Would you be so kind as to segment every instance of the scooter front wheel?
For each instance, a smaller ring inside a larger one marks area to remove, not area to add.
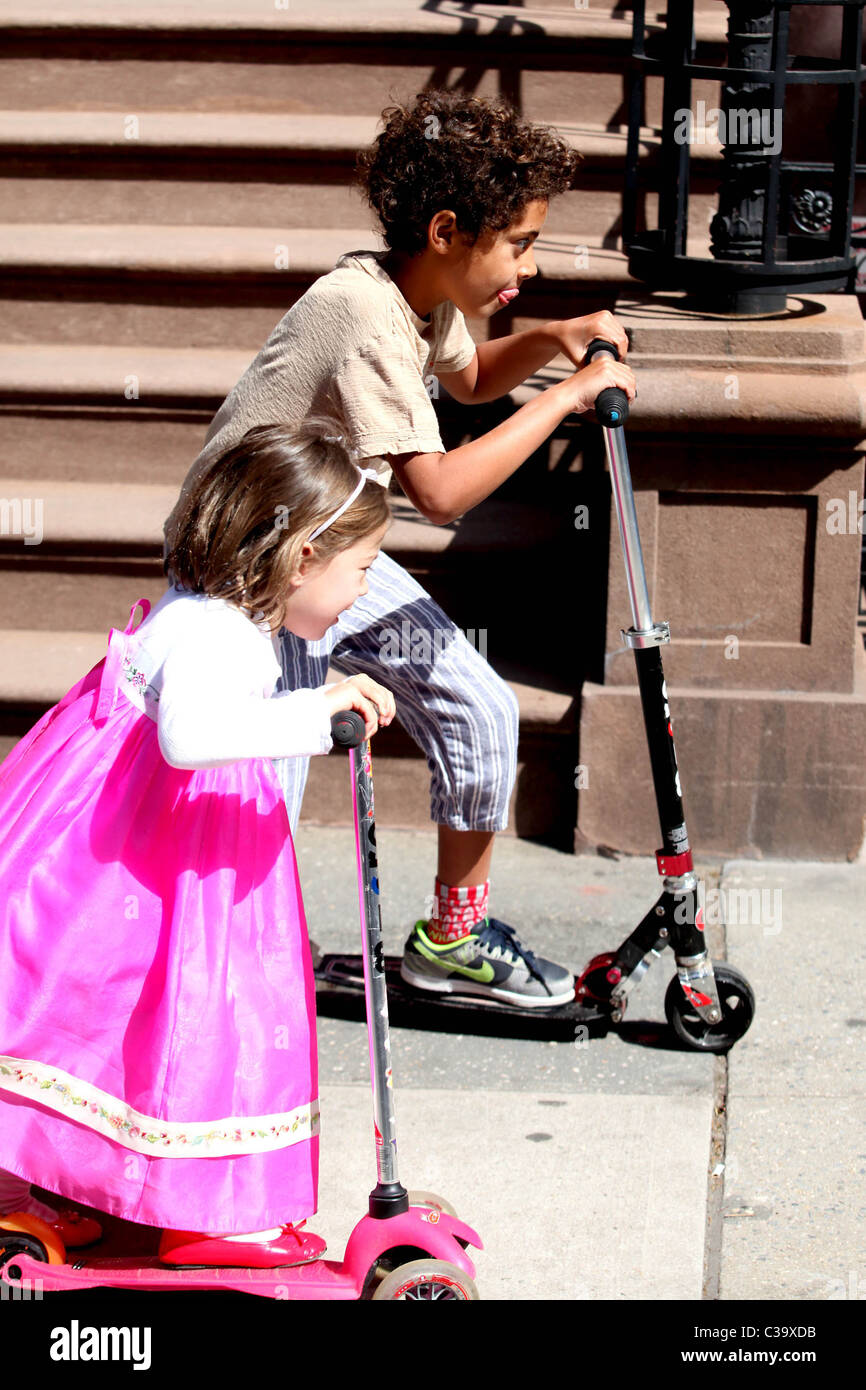
[[[444,1199],[433,1193],[425,1191],[417,1191],[409,1190],[408,1195],[409,1206],[419,1206],[440,1211],[444,1214],[456,1217],[457,1213],[454,1207]]]
[[[693,1050],[717,1053],[727,1052],[747,1031],[753,1019],[755,1008],[754,994],[746,978],[732,966],[712,962],[722,1013],[718,1023],[709,1023],[699,1015],[685,995],[676,974],[671,980],[667,990],[664,1003],[666,1018],[680,1041]]]
[[[386,1301],[404,1300],[423,1301],[443,1300],[454,1301],[475,1301],[481,1299],[474,1280],[457,1266],[449,1262],[430,1258],[424,1258],[400,1266],[387,1275],[376,1288],[372,1296],[373,1300]]]

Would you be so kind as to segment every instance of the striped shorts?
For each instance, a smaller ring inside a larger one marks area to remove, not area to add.
[[[366,673],[394,693],[398,720],[423,752],[431,774],[431,821],[458,830],[498,831],[507,827],[509,799],[515,779],[518,732],[518,705],[513,693],[424,589],[396,562],[381,552],[368,570],[368,594],[358,599],[321,641],[308,642],[282,630],[280,643],[282,667],[281,690],[324,686],[328,664],[348,675]],[[275,761],[294,832],[299,818],[310,760],[299,757]]]

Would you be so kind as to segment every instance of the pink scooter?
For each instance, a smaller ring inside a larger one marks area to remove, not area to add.
[[[195,1290],[239,1291],[278,1299],[475,1300],[479,1297],[466,1247],[484,1248],[477,1233],[457,1218],[453,1208],[433,1194],[407,1192],[398,1179],[388,1016],[380,913],[370,749],[361,717],[350,710],[332,719],[333,741],[349,749],[353,801],[378,1181],[369,1198],[368,1213],[352,1229],[342,1263],[321,1258],[304,1264],[262,1268],[217,1266],[171,1267],[153,1257],[77,1258],[68,1263],[63,1243],[47,1223],[20,1211],[0,1218],[0,1279],[18,1298],[36,1292],[111,1287],[144,1291]]]

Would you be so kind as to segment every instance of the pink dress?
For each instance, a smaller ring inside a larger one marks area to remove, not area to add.
[[[192,769],[170,765],[162,750],[157,689],[144,702],[135,655],[138,633],[111,631],[108,655],[43,717],[0,766],[0,1166],[64,1197],[145,1225],[236,1234],[302,1220],[317,1210],[318,1124],[314,978],[295,856],[280,786],[269,756],[250,757]],[[265,743],[273,757],[292,752],[292,706],[251,691],[247,707],[235,691],[233,710],[271,706]],[[248,644],[270,641],[237,609],[232,627]],[[239,663],[221,645],[213,654],[231,678]],[[273,746],[274,715],[285,718],[283,746]],[[319,700],[317,741],[326,709],[319,691],[294,692]],[[180,611],[190,632],[199,618],[189,607]]]

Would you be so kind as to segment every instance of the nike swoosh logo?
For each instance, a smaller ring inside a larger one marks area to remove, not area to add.
[[[443,961],[442,958],[424,949],[420,942],[416,944],[416,949],[426,958],[438,964],[446,964],[451,972],[462,974],[480,983],[491,983],[496,977],[496,971],[491,962],[484,962],[479,966],[472,966],[462,965],[454,961]]]
[[[472,979],[480,983],[490,983],[495,979],[496,973],[492,964],[485,962],[479,967],[463,966],[451,963],[450,966],[451,970],[467,976]]]

